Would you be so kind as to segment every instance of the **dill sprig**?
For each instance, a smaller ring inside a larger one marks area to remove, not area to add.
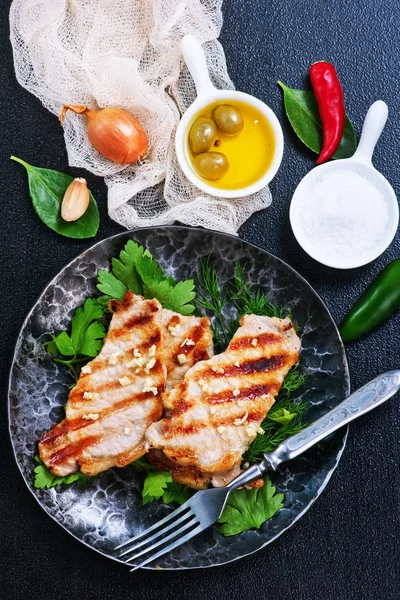
[[[243,461],[247,462],[251,465],[261,461],[264,453],[272,452],[278,445],[289,437],[301,431],[306,425],[303,421],[303,414],[306,407],[306,403],[298,403],[288,400],[284,400],[276,403],[276,407],[269,412],[261,424],[264,434],[258,434],[254,441],[250,444],[243,457]],[[284,408],[294,417],[289,421],[282,424],[272,420],[275,412]]]
[[[268,300],[261,289],[252,292],[253,284],[247,281],[245,277],[245,265],[237,261],[234,264],[234,275],[229,287],[228,294],[230,299],[234,304],[238,312],[240,317],[246,314],[253,314],[263,316],[283,318],[287,316],[292,317],[290,310],[282,307],[277,307]]]
[[[302,371],[297,363],[288,373],[282,385],[273,408],[268,413],[261,424],[261,428],[264,430],[264,434],[259,434],[249,446],[243,457],[243,461],[253,464],[262,460],[264,453],[272,452],[278,445],[289,437],[301,431],[306,425],[303,421],[303,416],[307,404],[292,399],[292,394],[302,386],[307,379],[308,375],[301,372]]]
[[[226,295],[221,289],[220,284],[216,270],[210,264],[211,253],[204,259],[200,259],[201,271],[197,278],[198,285],[196,287],[196,305],[203,308],[214,316],[214,320],[212,327],[215,345],[221,350],[226,348],[231,338],[231,324],[226,322],[224,318],[223,311],[226,301]]]

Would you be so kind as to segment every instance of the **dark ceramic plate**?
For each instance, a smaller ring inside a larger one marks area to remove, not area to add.
[[[76,307],[95,292],[95,277],[99,268],[108,268],[110,258],[117,255],[127,240],[131,238],[148,248],[168,273],[178,280],[193,277],[199,268],[199,259],[211,252],[222,283],[232,276],[234,260],[244,260],[247,264],[248,279],[263,288],[267,296],[274,304],[290,308],[296,322],[303,332],[301,362],[310,372],[310,377],[298,396],[310,404],[305,417],[311,421],[335,405],[349,393],[349,375],[343,347],[335,325],[325,305],[304,279],[281,260],[237,238],[213,232],[182,227],[164,227],[143,229],[121,234],[100,242],[70,263],[48,286],[35,305],[24,323],[17,342],[11,374],[9,395],[10,429],[16,460],[27,485],[45,511],[77,539],[106,556],[114,559],[113,548],[159,519],[172,509],[160,503],[141,505],[141,478],[129,468],[109,470],[84,489],[73,486],[41,490],[33,489],[33,461],[39,435],[64,416],[62,406],[66,399],[71,377],[62,366],[58,367],[42,346],[46,332],[69,327],[71,316]],[[215,526],[160,560],[158,564],[165,569],[182,569],[220,565],[254,552],[268,544],[292,525],[310,506],[323,490],[337,465],[345,445],[346,430],[341,430],[315,449],[288,464],[272,477],[277,487],[285,496],[285,507],[257,531],[249,531],[233,537],[222,537]]]

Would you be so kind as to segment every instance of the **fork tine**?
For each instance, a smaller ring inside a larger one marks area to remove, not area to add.
[[[188,522],[183,524],[178,530],[174,531],[168,535],[164,538],[158,540],[149,547],[142,550],[136,554],[124,561],[129,564],[129,562],[135,560],[139,557],[157,548],[168,541],[173,539],[182,534],[189,529],[194,526],[199,525],[195,515],[192,513],[187,516],[191,518]]]
[[[117,556],[120,558],[128,554],[159,537],[189,518],[192,520],[193,514],[189,512],[185,512],[178,520],[173,520],[170,524],[158,531],[148,538],[144,538],[141,542],[130,547],[122,553]]]
[[[138,535],[126,541],[118,546],[114,548],[114,551],[121,549],[130,544],[137,541],[142,537],[153,531],[170,520],[173,519],[186,509],[188,506],[189,500],[181,506],[176,509],[171,513],[153,525],[148,528]]]
[[[179,546],[190,540],[193,537],[200,533],[204,528],[199,524],[196,528],[188,533],[183,537],[176,540],[170,544],[165,548],[162,549],[154,555],[151,556],[139,564],[134,566],[130,571],[132,572],[142,567],[155,560]],[[133,559],[129,559],[128,563]]]

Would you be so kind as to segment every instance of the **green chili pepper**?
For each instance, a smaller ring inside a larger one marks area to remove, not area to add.
[[[348,342],[359,338],[372,330],[393,314],[396,310],[400,308],[400,258],[388,264],[381,272],[367,289],[354,306],[340,327],[339,330],[343,341]]]

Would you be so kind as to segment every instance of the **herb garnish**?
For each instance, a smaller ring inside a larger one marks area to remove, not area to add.
[[[112,259],[111,271],[100,270],[98,274],[99,283],[96,287],[104,294],[99,299],[100,303],[107,304],[110,299],[122,300],[128,289],[149,299],[157,298],[163,307],[178,312],[183,315],[189,315],[196,309],[191,302],[195,298],[194,281],[188,280],[176,283],[171,276],[166,276],[150,252],[131,240],[129,240],[117,258]]]
[[[71,325],[71,335],[64,331],[56,335],[48,333],[51,337],[51,341],[45,343],[48,352],[53,355],[56,362],[66,365],[77,379],[76,365],[87,360],[94,357],[99,353],[102,346],[102,341],[106,332],[104,326],[98,321],[103,317],[104,309],[95,298],[90,298],[85,301],[84,305],[76,310],[72,318]]]
[[[284,504],[284,495],[281,493],[276,493],[276,487],[272,483],[269,477],[265,477],[263,487],[249,490],[236,490],[231,493],[228,498],[227,503],[218,523],[223,523],[220,527],[220,532],[226,536],[232,536],[251,529],[259,529],[263,523],[272,517]]]

